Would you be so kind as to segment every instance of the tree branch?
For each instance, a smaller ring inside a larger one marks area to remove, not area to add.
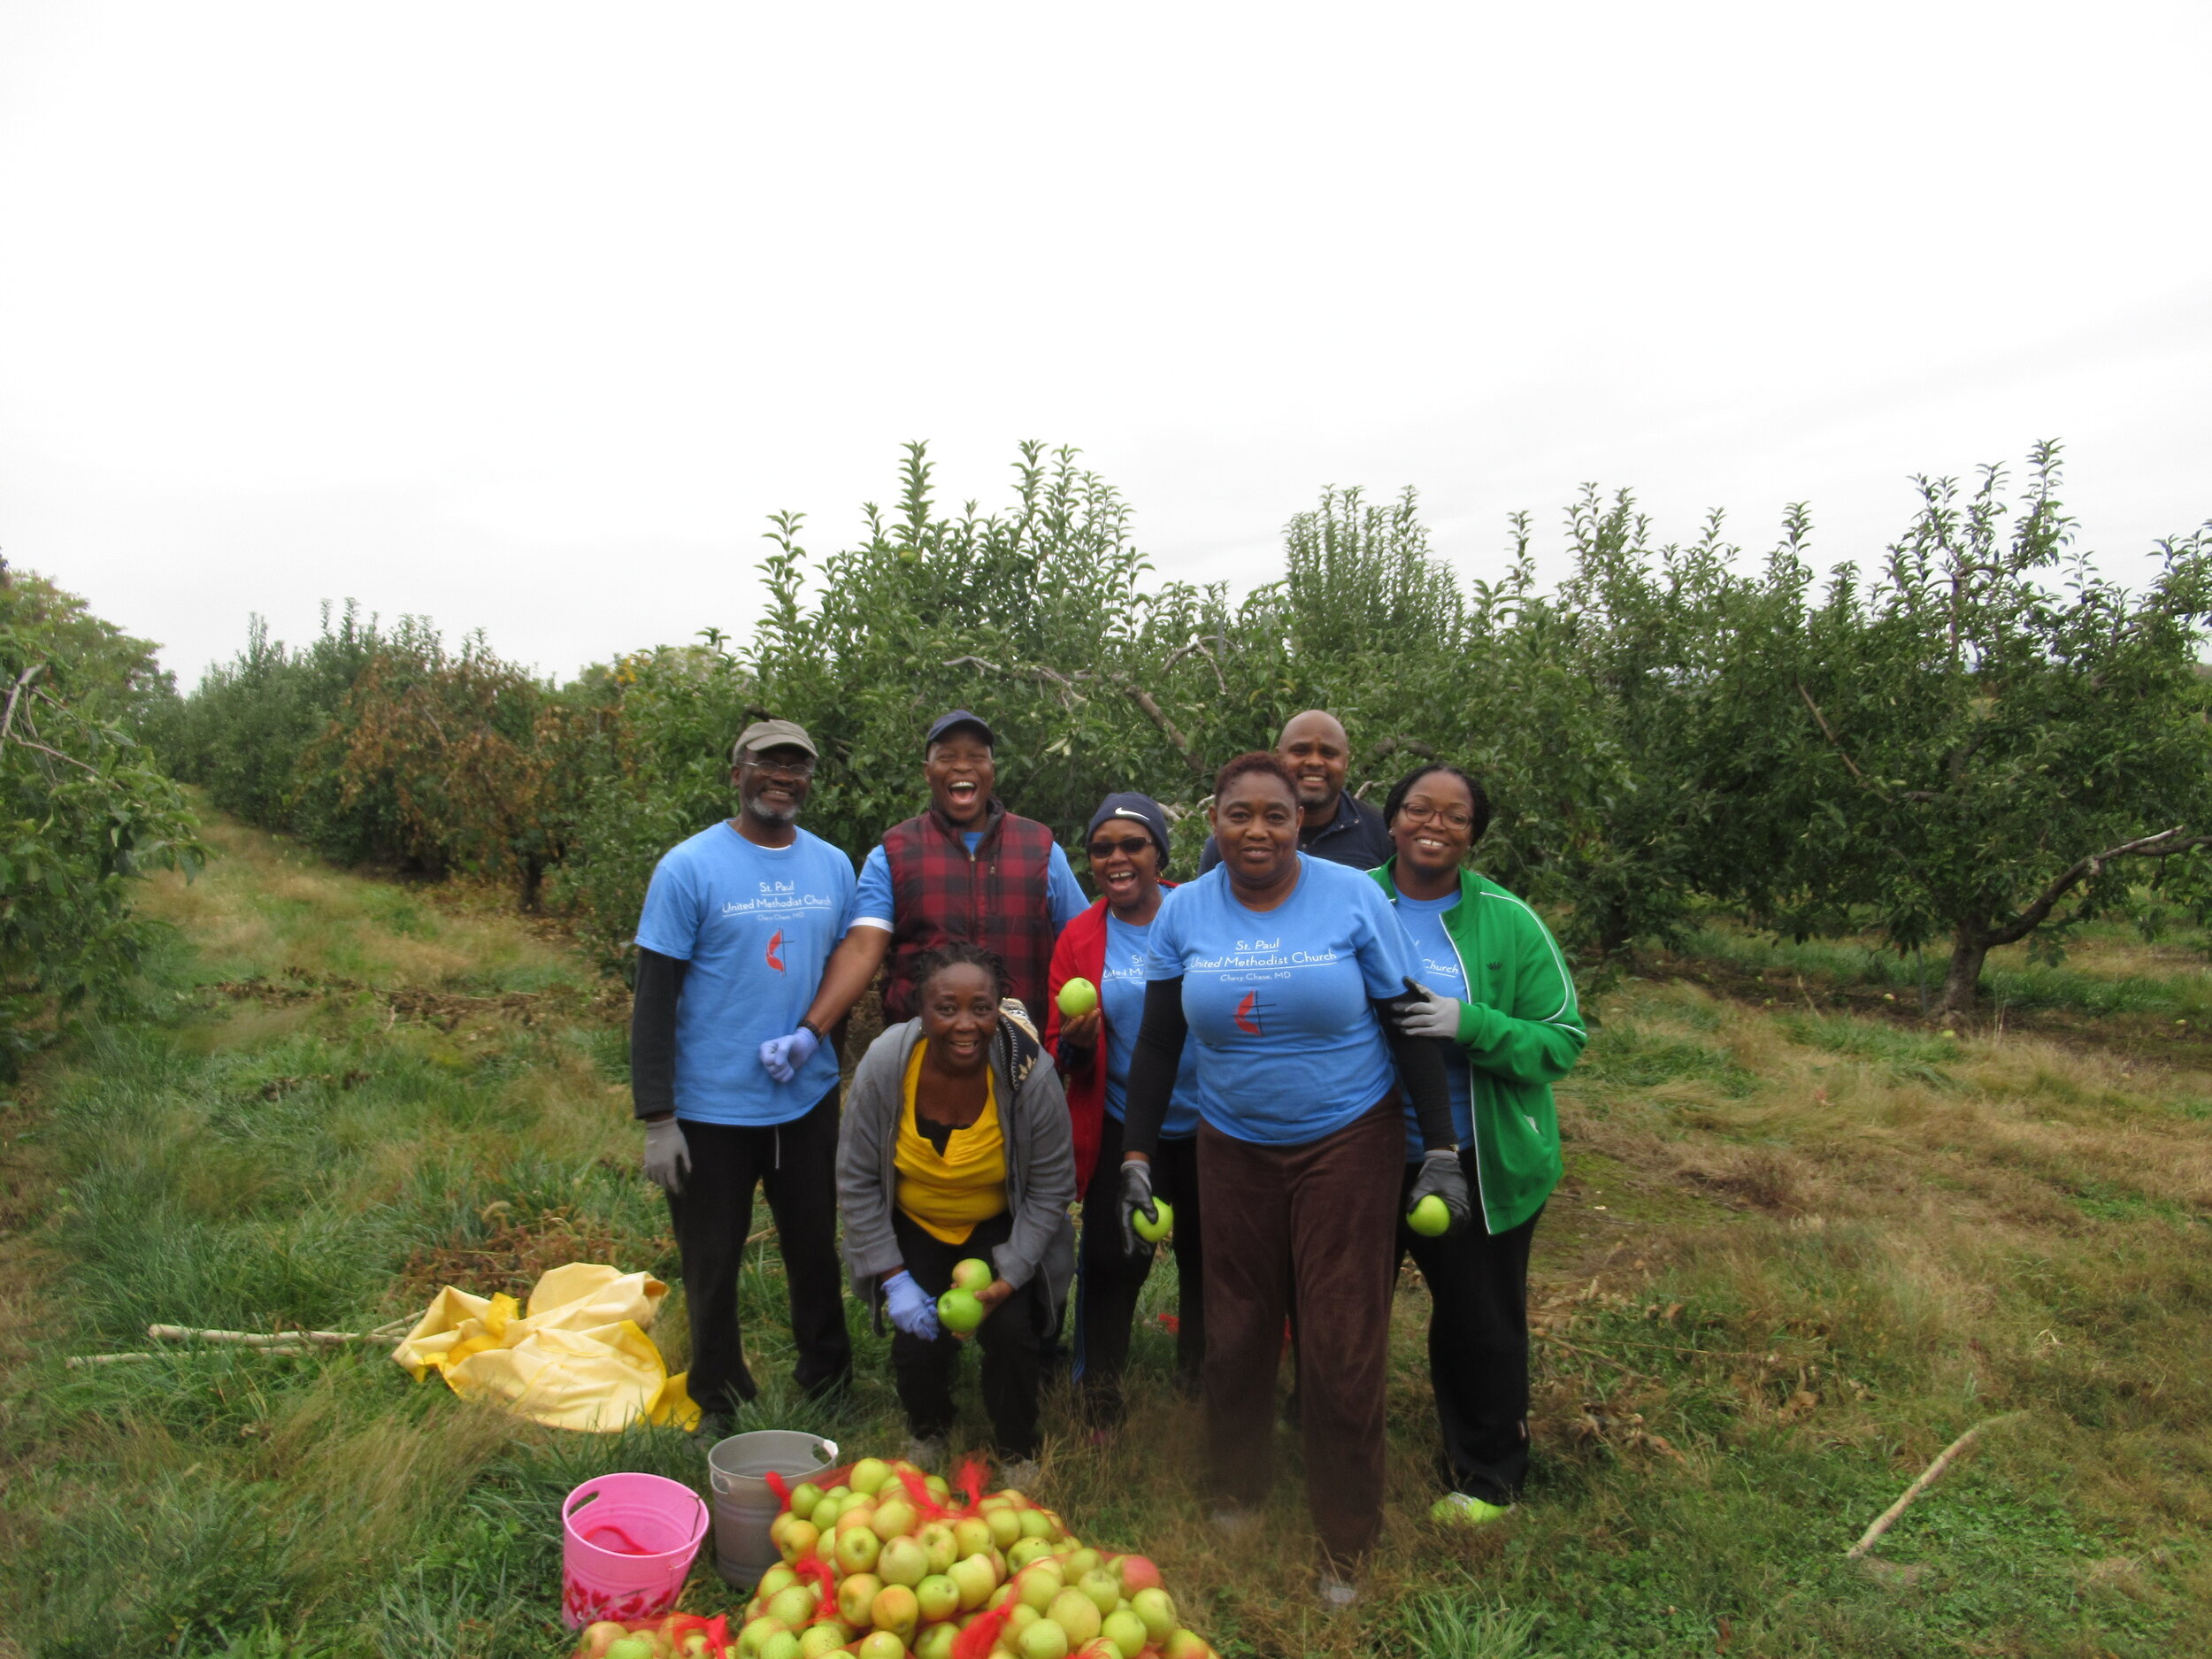
[[[1818,725],[1824,735],[1855,779],[1862,784],[1872,787],[1863,773],[1843,748],[1838,736],[1801,682],[1795,682],[1795,687]],[[1884,793],[1878,788],[1874,791],[1878,795]]]
[[[19,702],[30,681],[48,665],[43,663],[37,663],[26,667],[18,677],[9,695],[4,714],[0,716],[0,743],[4,743],[12,724]]]
[[[1226,684],[1213,650],[1209,648],[1209,641],[1218,646],[1225,643],[1219,635],[1197,636],[1171,653],[1163,661],[1159,672],[1164,676],[1185,656],[1195,651],[1205,656],[1217,680],[1217,688],[1224,696],[1227,695]]]
[[[2185,825],[2114,846],[2085,856],[2057,877],[2038,898],[2011,921],[1983,936],[1982,944],[1991,948],[2016,942],[2045,921],[2056,903],[2078,884],[2099,874],[2106,863],[2122,856],[2164,857],[2212,843],[2212,834],[2185,835]]]
[[[1071,701],[1078,694],[1074,688],[1078,680],[1097,680],[1116,687],[1132,699],[1179,753],[1194,775],[1202,780],[1209,775],[1203,762],[1195,756],[1189,742],[1152,695],[1119,672],[1080,671],[1072,677],[1041,665],[1010,664],[1004,667],[972,655],[954,658],[941,664],[947,668],[968,665],[1008,677],[1031,680],[1033,683],[1056,683],[1062,690],[1064,700]]]

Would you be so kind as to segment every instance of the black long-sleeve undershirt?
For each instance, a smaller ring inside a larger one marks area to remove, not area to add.
[[[688,963],[640,946],[630,1037],[630,1064],[634,1116],[641,1119],[674,1112],[675,1039],[677,1004]]]
[[[1170,1102],[1189,1026],[1182,1005],[1182,979],[1149,981],[1126,1086],[1124,1134],[1125,1151],[1153,1156]],[[1445,1041],[1438,1039],[1409,1037],[1400,1033],[1391,1015],[1411,997],[1409,994],[1389,999],[1370,999],[1412,1102],[1425,1150],[1449,1149],[1457,1145],[1451,1118]]]

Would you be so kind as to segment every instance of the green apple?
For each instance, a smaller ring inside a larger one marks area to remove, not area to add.
[[[1131,1610],[1141,1622],[1148,1639],[1155,1644],[1164,1644],[1177,1628],[1178,1616],[1174,1602],[1164,1589],[1156,1586],[1137,1592],[1131,1599]]]
[[[966,1258],[956,1264],[951,1274],[951,1286],[974,1294],[987,1287],[995,1277],[995,1272],[990,1263],[980,1258]]]
[[[1167,1237],[1172,1229],[1173,1215],[1171,1207],[1166,1200],[1156,1198],[1153,1204],[1158,1217],[1156,1221],[1148,1220],[1141,1208],[1135,1212],[1133,1218],[1133,1225],[1139,1238],[1148,1242],[1156,1243]]]
[[[772,1634],[762,1644],[759,1659],[802,1659],[802,1645],[797,1635],[788,1631]]]
[[[1082,1575],[1101,1566],[1103,1559],[1096,1549],[1075,1544],[1063,1557],[1063,1563],[1066,1577],[1072,1582],[1079,1578]]]
[[[791,1491],[788,1510],[803,1519],[813,1519],[812,1511],[826,1494],[821,1487],[810,1481],[802,1483]]]
[[[588,1659],[603,1659],[611,1644],[625,1638],[628,1633],[626,1626],[617,1621],[598,1621],[587,1625],[580,1634],[579,1652]]]
[[[1024,1659],[1067,1659],[1071,1646],[1067,1632],[1049,1617],[1041,1617],[1022,1632],[1019,1640],[1019,1650]]]
[[[802,1659],[819,1659],[820,1655],[832,1653],[844,1646],[849,1638],[841,1622],[831,1621],[810,1625],[800,1634]]]
[[[1130,1609],[1118,1609],[1106,1615],[1102,1624],[1102,1635],[1113,1643],[1122,1659],[1134,1659],[1150,1640],[1148,1629],[1139,1616]]]
[[[945,1520],[933,1520],[923,1524],[915,1535],[927,1554],[930,1573],[941,1573],[964,1554],[952,1525]]]
[[[841,1573],[872,1573],[879,1557],[882,1545],[872,1532],[863,1526],[839,1532],[835,1548],[836,1563]]]
[[[912,1587],[929,1573],[928,1552],[918,1540],[903,1536],[895,1536],[882,1545],[874,1570],[887,1584]]]
[[[1002,1549],[1010,1548],[1024,1537],[1020,1517],[1023,1512],[1010,1506],[1002,1506],[987,1511],[987,1519],[994,1545]]]
[[[949,1617],[960,1608],[961,1593],[954,1579],[945,1574],[933,1573],[923,1578],[914,1588],[922,1622],[933,1624]]]
[[[807,1518],[819,1529],[826,1532],[832,1530],[846,1500],[835,1494],[826,1494],[817,1500]]]
[[[768,1569],[755,1587],[755,1596],[764,1604],[784,1590],[799,1583],[797,1574],[790,1565],[780,1563]]]
[[[1056,1534],[1056,1518],[1048,1511],[1033,1508],[1018,1511],[1018,1522],[1021,1537],[1053,1540]]]
[[[1079,976],[1066,979],[1057,995],[1057,1006],[1064,1018],[1072,1019],[1087,1014],[1098,1005],[1099,997],[1096,986],[1088,979]]]
[[[1079,1646],[1100,1634],[1103,1613],[1082,1590],[1071,1587],[1060,1591],[1046,1609],[1047,1617],[1062,1627],[1071,1646]]]
[[[780,1591],[770,1599],[765,1609],[766,1615],[794,1629],[803,1627],[813,1618],[818,1606],[818,1596],[815,1590],[805,1585],[794,1585]]]
[[[650,1640],[641,1635],[626,1635],[611,1643],[608,1649],[608,1659],[653,1659],[654,1647]]]
[[[879,1539],[887,1543],[895,1538],[910,1535],[915,1531],[918,1519],[916,1510],[901,1488],[898,1497],[887,1496],[876,1510],[871,1524]]]
[[[1451,1218],[1448,1206],[1440,1195],[1431,1193],[1415,1205],[1408,1217],[1408,1225],[1414,1233],[1424,1237],[1440,1237],[1449,1229]]]
[[[785,1563],[795,1563],[812,1551],[819,1537],[819,1530],[811,1522],[786,1516],[778,1518],[787,1522],[780,1537],[772,1538]]]
[[[913,1647],[914,1659],[952,1659],[955,1645],[963,1632],[957,1624],[949,1622],[931,1626],[921,1634]]]
[[[1051,1558],[1051,1544],[1042,1538],[1025,1538],[1006,1553],[1010,1570],[1018,1572],[1033,1562]]]
[[[961,1610],[972,1610],[982,1605],[998,1586],[999,1576],[988,1556],[979,1552],[972,1553],[952,1564],[945,1575],[958,1589]]]
[[[791,1626],[785,1621],[770,1616],[765,1616],[751,1620],[743,1626],[739,1634],[737,1651],[742,1659],[757,1659],[762,1647],[770,1636],[790,1630]]]
[[[884,1460],[871,1457],[862,1459],[853,1466],[850,1474],[850,1485],[855,1492],[864,1495],[876,1494],[891,1476],[890,1467]]]
[[[870,1623],[878,1630],[895,1632],[904,1640],[912,1635],[919,1618],[918,1599],[911,1586],[893,1584],[885,1586],[874,1597],[869,1610]]]
[[[837,1615],[849,1625],[864,1630],[871,1626],[870,1610],[877,1595],[884,1586],[881,1580],[872,1573],[861,1571],[844,1578],[836,1587]]]
[[[1033,1565],[1023,1569],[1012,1581],[1015,1599],[1022,1605],[1028,1606],[1041,1615],[1064,1587],[1057,1574]]]
[[[1102,1570],[1094,1569],[1081,1575],[1075,1586],[1094,1603],[1102,1616],[1113,1610],[1121,1602],[1122,1592],[1118,1581],[1114,1575]]]
[[[943,1328],[964,1336],[976,1330],[987,1316],[987,1310],[973,1293],[955,1286],[940,1297],[937,1305],[938,1315]]]
[[[862,1638],[854,1650],[858,1659],[908,1659],[908,1648],[904,1639],[898,1633],[887,1630],[877,1630]]]

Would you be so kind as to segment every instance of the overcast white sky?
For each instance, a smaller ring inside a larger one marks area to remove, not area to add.
[[[297,641],[326,597],[430,616],[548,672],[753,617],[764,514],[803,510],[816,552],[851,540],[861,501],[891,496],[902,439],[932,439],[946,496],[1001,500],[1018,439],[1073,443],[1134,503],[1141,542],[1169,572],[1246,584],[1274,573],[1280,524],[1330,483],[1419,488],[1440,550],[1471,575],[1496,572],[1509,510],[1532,509],[1547,548],[1579,481],[1633,486],[1672,535],[1720,505],[1739,540],[1763,547],[1786,501],[1811,500],[1823,560],[1874,554],[1911,511],[1908,475],[2019,457],[2039,435],[2067,441],[2070,503],[2111,569],[2139,578],[2151,541],[2212,517],[2212,220],[2203,104],[2212,5],[2106,4],[911,6],[102,4],[5,0],[0,23],[0,549],[165,647],[181,679],[237,649],[252,610]]]

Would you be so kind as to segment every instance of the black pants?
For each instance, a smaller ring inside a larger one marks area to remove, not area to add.
[[[1077,1374],[1085,1411],[1095,1423],[1118,1424],[1124,1413],[1120,1380],[1126,1363],[1138,1297],[1155,1262],[1155,1249],[1144,1245],[1133,1258],[1124,1248],[1119,1214],[1123,1125],[1103,1115],[1098,1163],[1084,1196],[1080,1280],[1079,1284]],[[1187,1393],[1197,1391],[1204,1354],[1203,1261],[1195,1136],[1159,1141],[1152,1164],[1154,1192],[1174,1209],[1172,1246],[1179,1281],[1178,1377]]]
[[[1046,1312],[1045,1286],[1034,1278],[994,1310],[972,1335],[982,1349],[981,1393],[998,1453],[1010,1459],[1036,1455]],[[948,1435],[956,1416],[951,1390],[964,1342],[949,1333],[929,1341],[895,1331],[890,1346],[896,1389],[911,1433],[926,1439]],[[949,1245],[933,1236],[894,1207],[894,1230],[907,1272],[934,1299],[949,1288],[954,1265],[971,1257],[991,1261],[990,1252],[1011,1235],[1011,1212],[977,1225],[963,1244]]]
[[[1503,1234],[1488,1234],[1479,1212],[1457,1236],[1424,1239],[1406,1226],[1402,1201],[1398,1225],[1399,1260],[1409,1252],[1426,1283],[1432,1303],[1428,1338],[1429,1367],[1442,1438],[1439,1471],[1448,1488],[1502,1505],[1517,1502],[1529,1467],[1530,1348],[1527,1325],[1527,1276],[1532,1236],[1542,1210]],[[1479,1194],[1473,1149],[1460,1152],[1470,1194]],[[1409,1194],[1419,1165],[1408,1164],[1402,1191]]]
[[[835,1247],[835,1160],[839,1127],[839,1091],[834,1086],[806,1115],[783,1125],[762,1127],[683,1121],[682,1129],[692,1163],[681,1193],[668,1199],[681,1262],[692,1345],[687,1391],[705,1412],[731,1412],[759,1392],[745,1362],[737,1314],[738,1285],[752,1219],[755,1185],[762,1187],[776,1224],[789,1295],[797,1384],[811,1394],[841,1386],[850,1377],[853,1350],[845,1322],[842,1274]]]

